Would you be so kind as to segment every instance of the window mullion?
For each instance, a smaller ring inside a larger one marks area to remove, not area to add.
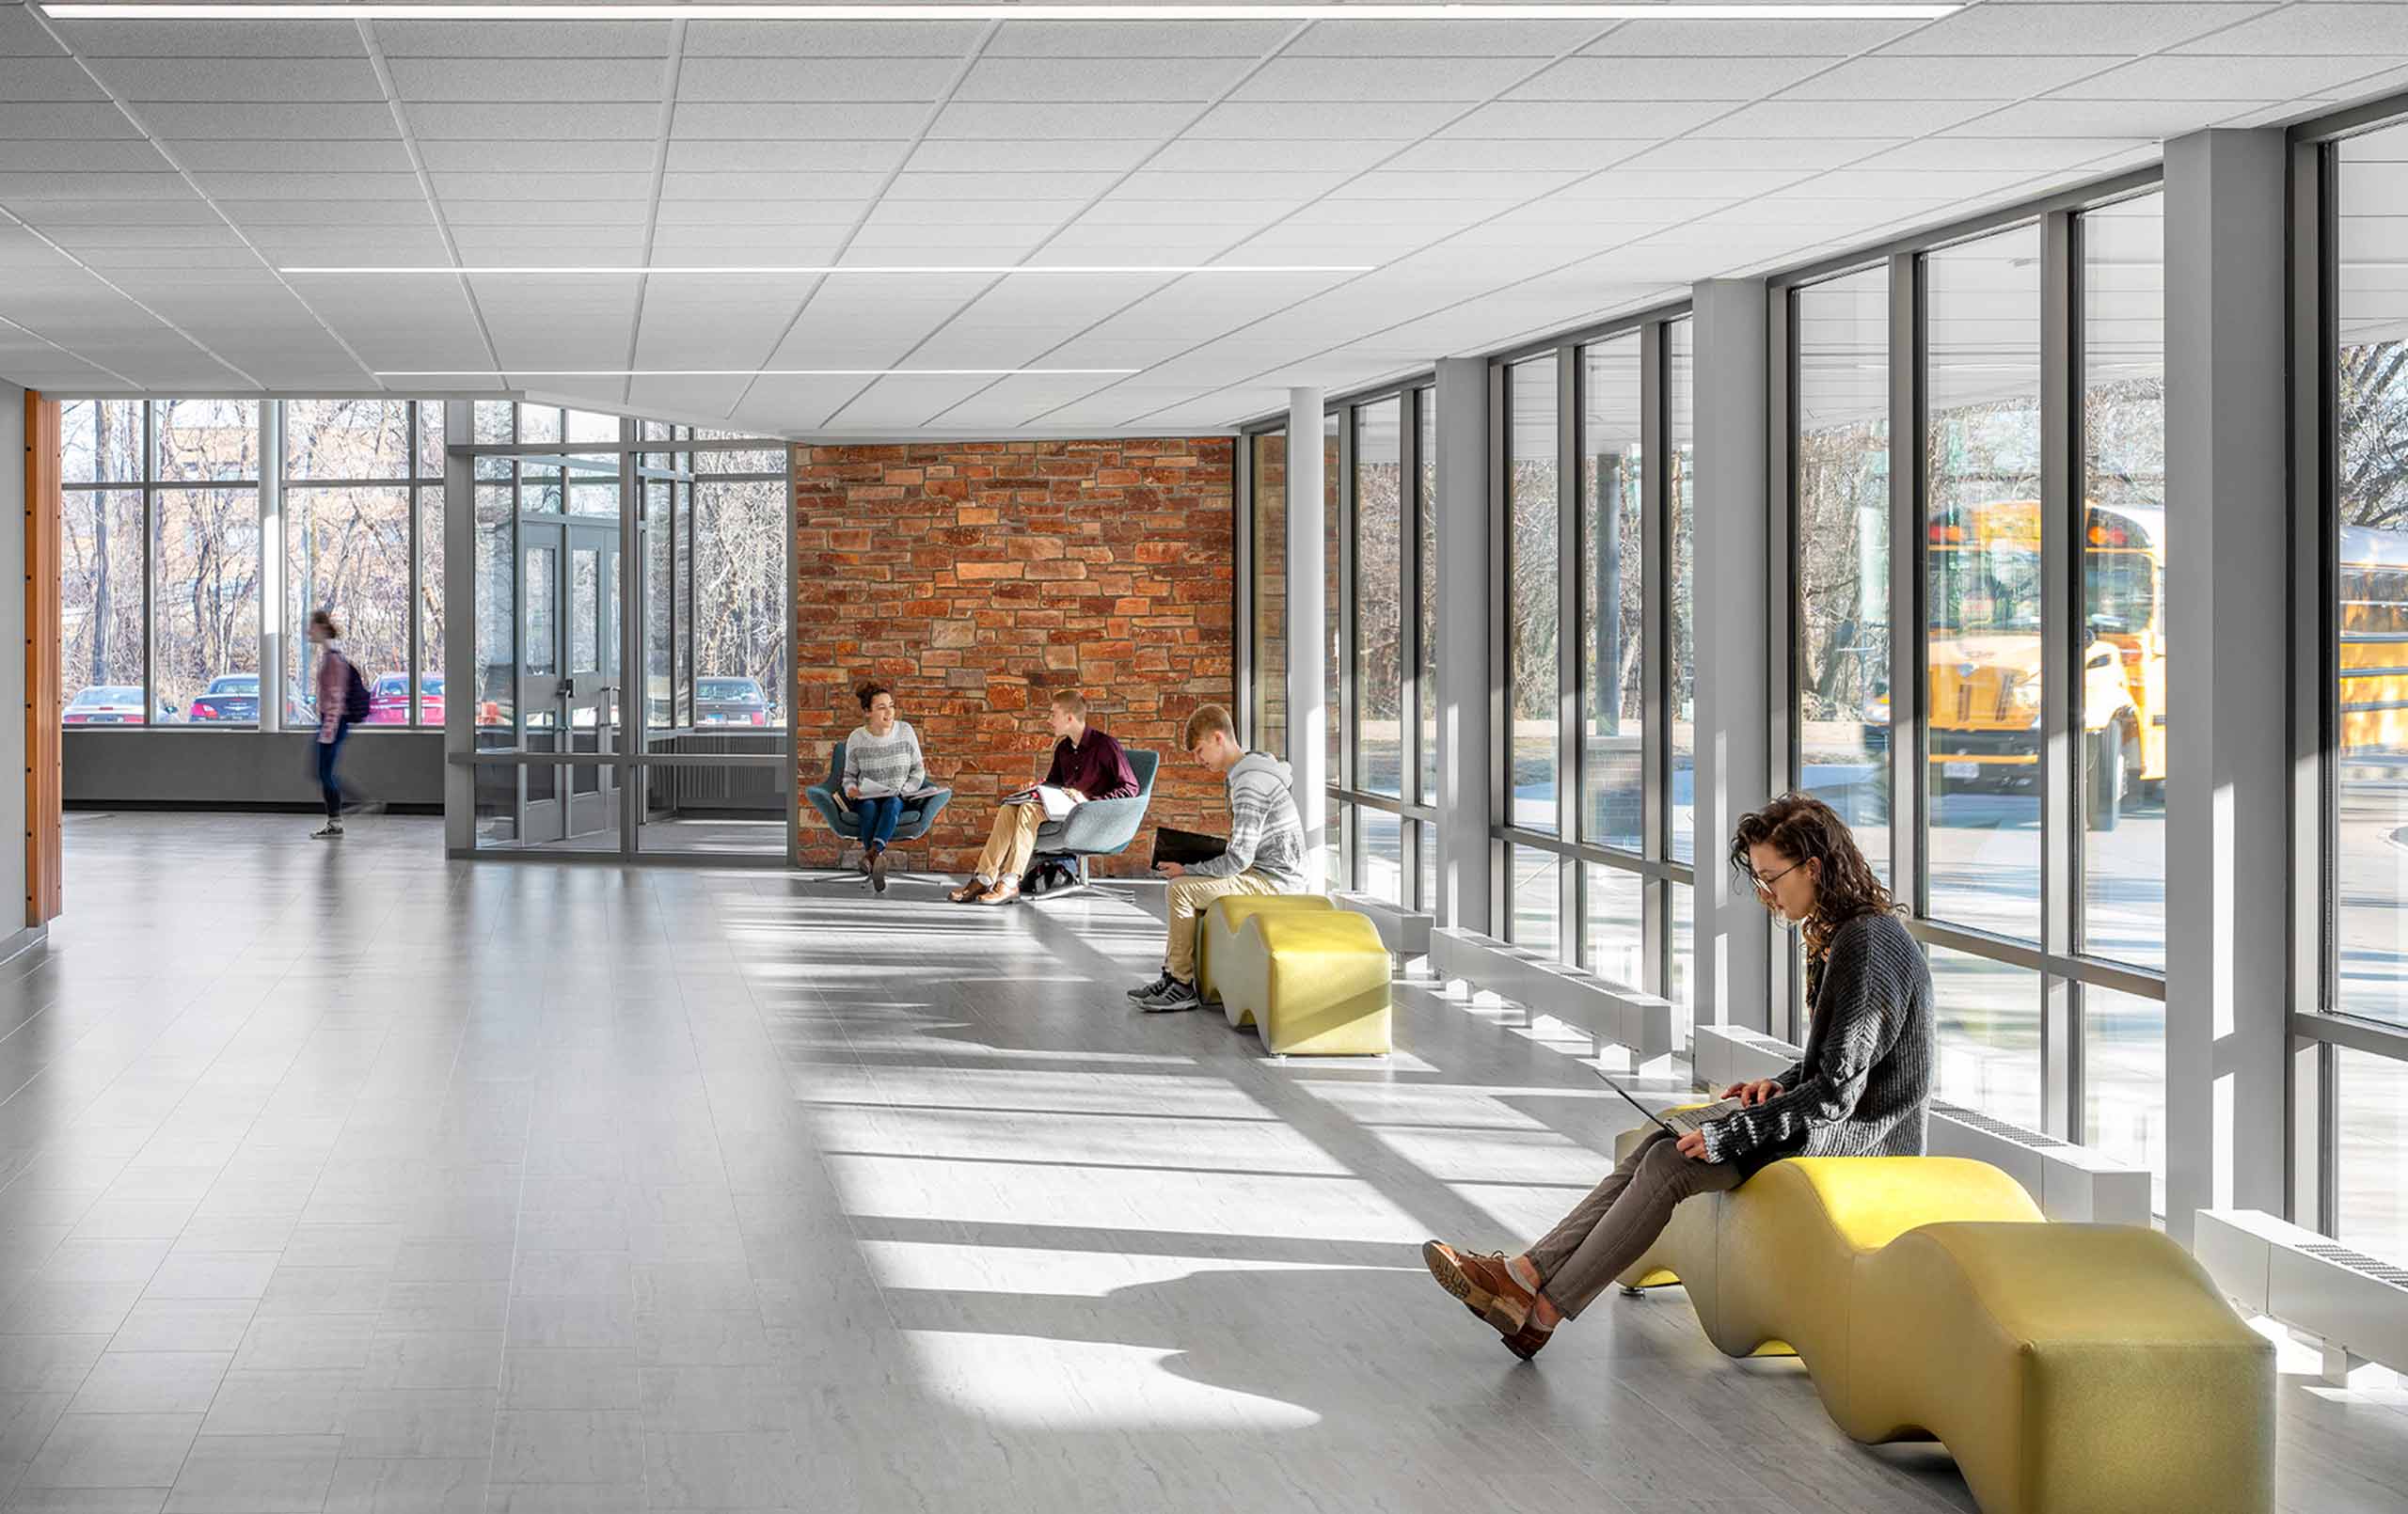
[[[2080,363],[2077,223],[2069,211],[2046,214],[2041,223],[2040,333],[2041,782],[2040,924],[2043,954],[2069,954],[2077,943],[2081,827],[2085,823],[2075,777],[2083,771],[2081,687],[2087,637],[2075,635],[2082,603]],[[2081,994],[2066,978],[2043,973],[2041,1015],[2042,1128],[2064,1139],[2080,1139]]]
[[[1585,841],[1589,823],[1582,801],[1588,755],[1585,735],[1582,650],[1587,633],[1582,596],[1584,560],[1588,550],[1581,506],[1585,448],[1586,382],[1582,349],[1567,345],[1557,351],[1556,583],[1557,718],[1555,731],[1557,834],[1568,842]],[[1586,963],[1587,954],[1581,869],[1575,863],[1559,865],[1557,901],[1559,916],[1558,954],[1563,961]]]
[[[1640,538],[1639,546],[1641,607],[1641,858],[1659,864],[1671,856],[1671,633],[1674,572],[1670,512],[1672,457],[1667,389],[1668,332],[1665,323],[1654,321],[1640,328]],[[1671,913],[1668,889],[1651,872],[1641,891],[1641,990],[1669,998],[1671,981]],[[1612,698],[1621,699],[1618,670]]]
[[[1890,384],[1891,639],[1889,767],[1893,891],[1917,917],[1928,916],[1928,890],[1923,863],[1927,742],[1925,709],[1928,692],[1928,642],[1925,594],[1927,528],[1924,480],[1926,447],[1923,388],[1925,363],[1922,260],[1917,254],[1901,254],[1890,259]]]

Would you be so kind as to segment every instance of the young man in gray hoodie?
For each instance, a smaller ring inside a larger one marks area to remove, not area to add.
[[[1196,986],[1196,942],[1201,913],[1218,897],[1239,894],[1301,893],[1307,890],[1306,840],[1290,784],[1291,771],[1284,762],[1240,747],[1229,713],[1218,704],[1200,707],[1188,721],[1184,744],[1196,761],[1226,778],[1231,819],[1230,835],[1224,856],[1187,867],[1166,862],[1161,869],[1169,879],[1167,951],[1162,977],[1130,995],[1149,1014],[1196,1009],[1200,1001]]]

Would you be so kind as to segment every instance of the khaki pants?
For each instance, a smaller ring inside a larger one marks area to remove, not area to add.
[[[990,884],[1008,880],[1016,883],[1027,871],[1038,828],[1045,815],[1042,807],[1034,803],[1000,806],[989,840],[978,860],[974,876]]]
[[[1257,873],[1245,872],[1234,875],[1209,877],[1181,876],[1168,883],[1168,922],[1165,970],[1178,982],[1193,983],[1196,975],[1196,945],[1201,915],[1213,899],[1233,895],[1265,895],[1280,891],[1274,883]]]
[[[1640,1256],[1664,1230],[1677,1203],[1699,1194],[1730,1191],[1740,1184],[1743,1175],[1731,1163],[1710,1163],[1683,1156],[1672,1138],[1658,1128],[1640,1143],[1547,1235],[1530,1246],[1528,1254],[1542,1278],[1544,1293],[1566,1318],[1575,1317]]]

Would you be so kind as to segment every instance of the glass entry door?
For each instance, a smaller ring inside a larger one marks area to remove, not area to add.
[[[521,660],[519,697],[527,751],[606,755],[621,751],[619,540],[617,524],[571,521],[520,524]],[[562,841],[616,828],[620,775],[616,769],[598,764],[529,766],[523,840],[535,844]]]

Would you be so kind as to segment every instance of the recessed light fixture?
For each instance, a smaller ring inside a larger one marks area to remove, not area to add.
[[[900,0],[896,4],[725,3],[669,4],[417,4],[367,0],[352,3],[148,3],[144,0],[66,0],[40,8],[58,20],[176,20],[667,21],[687,20],[785,21],[1036,21],[1059,22],[1298,20],[1307,21],[1680,20],[1734,21],[1806,20],[1922,20],[1941,18],[1962,8],[1957,4],[1804,3],[1800,0],[1766,0],[1763,4],[1627,3],[1499,4],[940,4]]]
[[[878,368],[846,369],[593,370],[564,371],[516,368],[494,370],[428,371],[377,371],[375,377],[418,379],[518,378],[569,378],[805,377],[879,377],[1126,376],[1142,371],[1134,368],[983,368],[930,369]]]
[[[982,265],[481,265],[417,264],[413,265],[299,265],[279,267],[278,272],[290,276],[1048,276],[1336,275],[1370,272],[1376,265],[1065,265],[995,264]]]

